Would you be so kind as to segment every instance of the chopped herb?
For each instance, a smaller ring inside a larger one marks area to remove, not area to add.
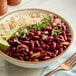
[[[17,38],[14,38],[14,42],[19,43],[17,44],[21,44],[21,42],[19,42]]]
[[[38,28],[37,24],[34,24],[33,27],[34,29],[38,29]]]
[[[52,31],[53,35],[57,35],[60,34],[61,31],[58,29],[57,30],[53,29]]]
[[[44,39],[45,38],[47,40],[48,35],[45,35]]]
[[[15,32],[13,35],[13,37],[19,36],[20,35],[19,32]]]

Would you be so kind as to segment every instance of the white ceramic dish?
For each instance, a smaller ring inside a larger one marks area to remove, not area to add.
[[[4,17],[0,19],[0,22],[2,22],[6,20],[11,18],[12,16],[17,15],[23,14],[26,13],[26,14],[29,13],[27,14],[36,13],[41,13],[52,14],[56,15],[66,22],[66,23],[68,27],[71,32],[72,36],[71,38],[72,38],[71,42],[69,46],[63,53],[56,57],[55,58],[44,61],[36,62],[31,62],[25,61],[17,60],[13,58],[8,56],[1,51],[0,50],[0,55],[7,61],[15,65],[20,66],[26,68],[40,68],[48,66],[50,63],[53,63],[59,58],[63,55],[64,55],[71,45],[73,41],[74,35],[73,36],[73,31],[69,23],[63,18],[57,14],[54,13],[46,10],[38,9],[21,9],[23,10],[18,10],[10,13],[5,16]]]

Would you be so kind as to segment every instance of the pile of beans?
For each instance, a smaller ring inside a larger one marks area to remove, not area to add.
[[[55,57],[62,53],[68,46],[71,40],[71,34],[67,28],[65,23],[63,23],[61,19],[55,16],[49,20],[53,20],[53,23],[51,25],[47,24],[47,27],[44,29],[41,30],[37,29],[33,29],[32,27],[30,28],[34,30],[30,31],[28,35],[24,37],[23,36],[19,36],[15,37],[20,43],[18,43],[14,41],[14,37],[11,37],[8,41],[8,43],[12,46],[6,50],[5,51],[5,52],[7,55],[20,60],[27,61],[32,61],[36,62],[39,61],[43,61],[54,58]],[[53,33],[53,30],[56,30],[58,28],[59,30],[63,30],[58,33],[60,34],[57,34],[57,35]],[[50,26],[50,28],[48,27]]]

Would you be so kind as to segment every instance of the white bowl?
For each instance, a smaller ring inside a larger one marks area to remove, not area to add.
[[[8,56],[3,52],[0,50],[0,55],[7,61],[15,65],[20,66],[26,68],[40,68],[48,66],[50,63],[53,63],[59,58],[63,55],[64,55],[71,45],[73,41],[74,35],[73,36],[73,31],[69,23],[62,17],[57,14],[54,13],[50,11],[39,9],[21,9],[23,10],[18,10],[10,13],[5,16],[4,17],[0,19],[0,22],[2,22],[6,20],[11,18],[13,16],[22,14],[26,13],[25,14],[37,13],[41,13],[52,14],[56,15],[66,22],[67,26],[68,27],[70,31],[72,36],[70,37],[72,38],[71,42],[69,46],[63,53],[58,56],[55,57],[55,58],[44,61],[35,62],[31,62],[18,60],[14,58]]]

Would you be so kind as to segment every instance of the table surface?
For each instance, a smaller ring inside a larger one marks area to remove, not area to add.
[[[76,22],[76,0],[23,0],[21,4],[17,6],[8,6],[8,13],[19,9],[31,8],[35,8],[46,9],[54,12],[61,15],[62,16],[69,21],[75,31],[76,27],[76,24],[75,26]],[[30,69],[18,67],[7,62],[1,57],[0,58],[0,76],[39,76],[40,74],[44,69],[45,68],[39,69]],[[3,17],[2,15],[0,18]]]

